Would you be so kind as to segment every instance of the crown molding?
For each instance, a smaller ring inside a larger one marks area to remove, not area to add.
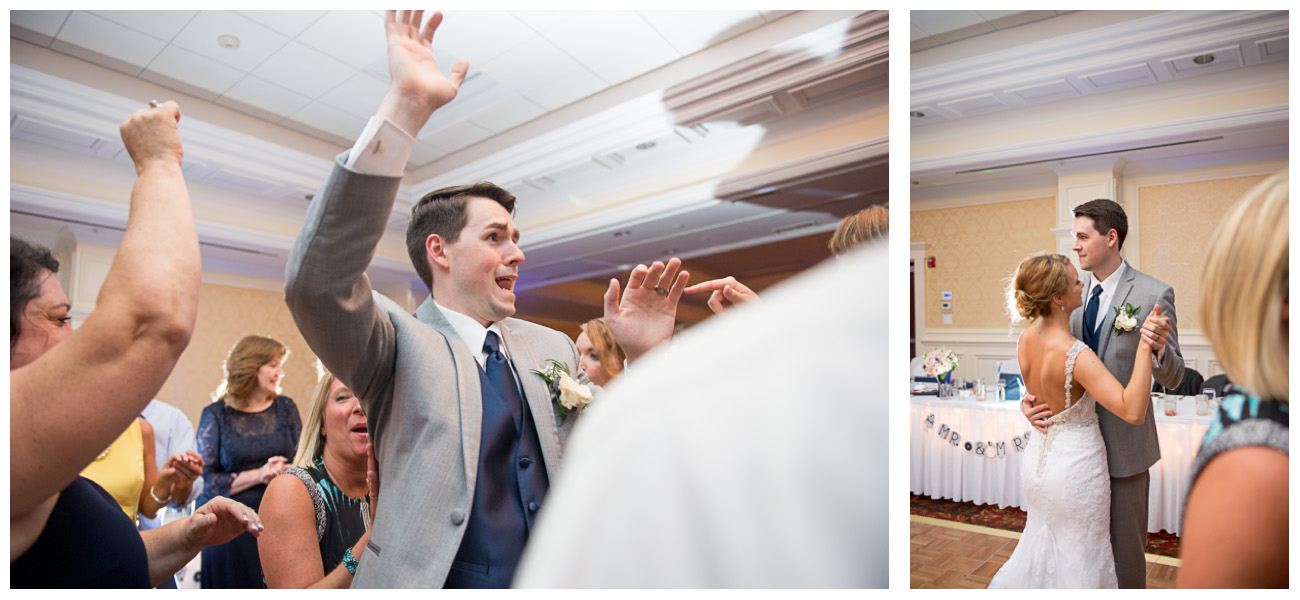
[[[261,187],[252,191],[274,197],[302,197],[315,191],[333,168],[330,161],[190,117],[182,119],[180,126],[185,150],[187,179],[204,181],[220,187],[230,187],[231,182],[240,182],[239,191],[250,191],[248,186]],[[19,138],[31,127],[33,141],[47,143],[40,135],[42,126],[87,140],[82,152],[104,158],[124,159],[124,147],[120,139],[119,126],[129,116],[143,107],[140,100],[126,98],[42,73],[19,65],[10,64],[10,88],[11,134]]]
[[[993,148],[987,148],[911,160],[911,175],[916,176],[956,172],[985,166],[1036,160],[1058,156],[1104,151],[1108,148],[1120,149],[1147,143],[1157,143],[1161,140],[1172,141],[1221,132],[1270,126],[1286,126],[1289,118],[1289,105],[1282,104],[1157,123],[1148,123],[1117,129],[1093,131],[1083,134]]]
[[[889,163],[889,136],[880,136],[798,159],[750,172],[738,177],[728,179],[717,185],[714,195],[719,199],[732,200],[749,195],[762,188],[771,187],[783,187],[809,176],[834,171],[883,165]],[[888,181],[881,181],[878,186],[861,189],[863,193],[888,188]]]

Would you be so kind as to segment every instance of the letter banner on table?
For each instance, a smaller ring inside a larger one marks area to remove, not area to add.
[[[937,435],[946,441],[952,446],[985,458],[1002,458],[1007,456],[1008,441],[963,441],[963,436],[946,424],[939,424]],[[1026,431],[1023,435],[1009,439],[1011,447],[1018,453],[1027,450],[1032,431]],[[924,426],[927,431],[933,431],[936,423],[935,415],[931,414],[924,419]]]

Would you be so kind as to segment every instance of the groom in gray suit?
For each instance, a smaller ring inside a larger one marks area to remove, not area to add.
[[[1071,334],[1087,344],[1122,385],[1130,380],[1140,333],[1153,347],[1153,379],[1168,388],[1178,387],[1185,369],[1178,344],[1173,290],[1170,286],[1132,268],[1119,255],[1128,231],[1127,217],[1121,205],[1105,198],[1082,203],[1074,209],[1074,247],[1083,275],[1083,307],[1071,315]],[[1153,407],[1149,404],[1143,425],[1130,424],[1098,404],[1097,410],[1111,477],[1111,538],[1119,588],[1145,588],[1145,549],[1150,481],[1149,468],[1161,458]],[[1115,308],[1127,304],[1139,309],[1133,322],[1143,324],[1141,329],[1124,335],[1117,330]],[[1031,408],[1032,399],[1021,404],[1031,422],[1040,429],[1049,425],[1046,404]],[[1148,323],[1147,316],[1155,311],[1153,318]]]
[[[385,229],[417,133],[435,110],[454,98],[469,66],[462,59],[444,77],[434,60],[430,42],[442,16],[436,12],[421,30],[422,11],[388,11],[385,19],[391,86],[354,148],[337,158],[333,171],[311,205],[287,264],[285,299],[299,329],[320,360],[363,401],[384,492],[368,542],[358,561],[346,555],[342,565],[355,572],[354,587],[507,587],[561,459],[564,437],[578,415],[572,410],[561,424],[546,382],[533,372],[555,359],[585,384],[574,343],[563,333],[510,317],[515,313],[515,284],[524,256],[512,218],[515,198],[490,182],[447,188],[427,193],[413,208],[406,241],[413,266],[432,294],[413,314],[372,289],[364,272]],[[688,276],[676,261],[634,269],[620,304],[617,280],[605,296],[605,318],[631,361],[671,336],[676,305]]]

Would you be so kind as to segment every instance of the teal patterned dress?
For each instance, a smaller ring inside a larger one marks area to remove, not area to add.
[[[318,540],[324,573],[329,574],[342,563],[345,551],[355,545],[369,527],[369,505],[365,498],[357,499],[349,498],[330,478],[322,459],[318,458],[313,466],[305,469],[296,467],[285,470],[303,481],[311,497],[315,511]]]

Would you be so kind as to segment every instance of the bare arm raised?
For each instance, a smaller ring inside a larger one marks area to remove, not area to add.
[[[136,112],[120,128],[121,136],[139,174],[132,191],[128,225],[97,299],[96,309],[73,335],[11,372],[11,421],[24,425],[11,431],[11,523],[49,500],[64,487],[135,419],[163,384],[189,340],[196,318],[200,268],[199,252],[192,212],[181,170],[182,148],[178,127],[181,112],[175,103],[169,102]]]

